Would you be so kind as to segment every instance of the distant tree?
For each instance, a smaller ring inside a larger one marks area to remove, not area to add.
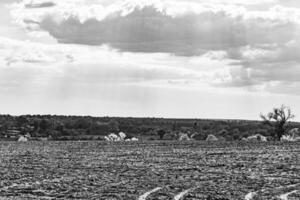
[[[198,129],[198,124],[199,123],[195,122],[194,121],[193,126],[194,131]]]
[[[157,133],[161,140],[162,140],[166,133],[166,131],[162,129],[161,129],[157,131]]]
[[[273,128],[274,132],[273,137],[277,139],[278,140],[282,139],[281,138],[285,133],[288,127],[289,123],[289,121],[295,117],[292,113],[290,108],[283,105],[279,108],[274,108],[272,112],[270,112],[266,115],[261,114],[260,116],[262,119],[264,124],[266,124]]]
[[[40,127],[39,128],[40,124],[40,121],[38,119],[34,119],[33,123],[32,124],[34,128],[34,131],[39,131]]]
[[[227,136],[228,135],[228,131],[224,129],[221,130],[216,134],[222,136]]]
[[[50,130],[49,136],[50,136],[54,139],[58,139],[59,137],[63,135],[63,133],[61,131],[53,130],[51,132]]]
[[[40,129],[44,131],[51,128],[52,124],[51,124],[50,120],[44,119],[42,119],[39,124]]]
[[[65,128],[64,124],[61,122],[59,122],[55,124],[55,130],[61,132],[63,132]]]
[[[191,138],[195,140],[205,140],[207,136],[208,135],[204,132],[206,131],[200,131],[202,132],[195,133],[191,135]]]
[[[113,119],[108,122],[109,130],[112,132],[118,132],[119,130],[119,122],[117,120]]]
[[[75,125],[74,128],[81,129],[88,129],[91,125],[91,121],[90,123],[89,119],[81,117],[82,118],[80,118],[75,121]]]
[[[218,130],[217,135],[218,137],[223,138],[229,141],[233,140],[231,134],[229,134],[229,132],[225,129],[223,129],[219,131]]]
[[[29,123],[29,121],[26,116],[20,116],[16,118],[17,124],[19,127],[20,127],[24,125]]]
[[[177,122],[175,120],[172,125],[172,131],[176,131],[177,129]]]
[[[232,136],[233,140],[237,140],[240,139],[241,135],[239,130],[240,129],[236,128],[232,130]]]

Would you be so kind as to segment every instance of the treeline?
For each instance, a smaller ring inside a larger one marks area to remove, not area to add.
[[[22,135],[29,134],[33,137],[50,137],[54,139],[59,139],[65,137],[100,136],[104,136],[110,133],[117,133],[121,131],[136,137],[148,139],[159,139],[157,132],[163,129],[166,133],[163,139],[174,139],[176,133],[181,132],[192,134],[197,133],[196,139],[201,140],[206,138],[208,134],[213,134],[226,140],[237,140],[255,134],[261,134],[265,136],[271,136],[273,130],[268,126],[258,121],[234,120],[220,120],[198,119],[175,119],[153,118],[130,118],[78,116],[37,115],[24,115],[20,116],[0,115],[0,137],[8,136],[18,131]],[[300,127],[299,123],[293,123],[291,127]]]

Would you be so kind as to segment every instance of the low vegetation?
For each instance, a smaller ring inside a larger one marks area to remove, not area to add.
[[[283,106],[266,115],[261,115],[263,121],[232,120],[189,119],[174,119],[152,118],[121,118],[101,117],[79,116],[32,115],[15,116],[5,115],[0,115],[0,139],[5,140],[15,140],[21,135],[28,135],[34,140],[104,140],[104,137],[112,133],[118,134],[120,132],[124,132],[130,138],[135,137],[144,140],[178,140],[184,134],[193,140],[206,140],[210,135],[214,135],[220,140],[230,141],[239,140],[258,134],[270,140],[278,140],[289,130],[295,128],[300,128],[300,123],[289,123],[293,116],[289,108]]]

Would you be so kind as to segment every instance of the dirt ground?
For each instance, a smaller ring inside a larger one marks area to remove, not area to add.
[[[72,142],[52,142],[0,142],[0,199],[77,199],[162,200],[170,199],[179,200],[202,200],[268,199],[287,199],[291,200],[300,199],[300,143],[218,143],[196,142],[154,142],[111,143],[96,141]]]

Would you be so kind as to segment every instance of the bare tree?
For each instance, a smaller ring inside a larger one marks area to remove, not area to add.
[[[285,133],[288,127],[289,123],[289,121],[295,117],[292,113],[290,108],[285,106],[286,105],[283,105],[279,108],[273,108],[273,111],[268,113],[269,114],[265,115],[261,114],[260,116],[262,119],[264,124],[266,124],[274,128],[274,134],[273,136],[278,140],[282,139],[281,138]]]
[[[166,133],[166,131],[162,129],[161,129],[157,131],[158,136],[159,134],[160,140],[162,140]]]

